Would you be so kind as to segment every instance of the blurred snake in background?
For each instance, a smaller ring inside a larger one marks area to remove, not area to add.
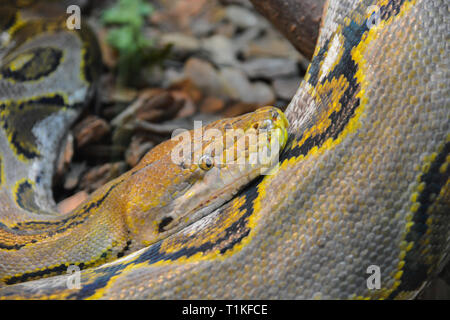
[[[237,118],[220,120],[208,126],[224,133],[227,128],[254,129],[262,138],[259,147],[267,146],[271,138],[278,141],[282,150],[278,171],[259,177],[261,166],[247,166],[242,169],[216,163],[212,154],[203,151],[214,142],[201,143],[199,149],[187,156],[195,161],[175,163],[169,157],[177,141],[170,140],[152,149],[135,168],[102,187],[70,214],[62,215],[56,213],[51,192],[53,166],[65,134],[95,92],[100,58],[95,38],[86,24],[78,32],[65,29],[65,20],[28,19],[15,9],[1,8],[0,96],[0,297],[7,299],[123,299],[127,298],[240,299],[358,299],[413,298],[447,265],[450,246],[450,187],[449,183],[450,139],[449,77],[447,44],[449,7],[446,0],[330,0],[327,4],[316,49],[306,75],[285,113],[269,106]],[[79,288],[68,288],[66,271],[73,264],[82,269]],[[367,285],[371,265],[379,268],[381,288],[374,289]],[[219,156],[230,152],[219,143]],[[248,157],[249,146],[242,156]]]

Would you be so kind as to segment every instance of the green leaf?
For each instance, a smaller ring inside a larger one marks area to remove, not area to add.
[[[153,8],[150,4],[146,3],[141,0],[119,0],[117,4],[109,9],[105,10],[102,16],[102,21],[107,24],[132,24],[141,27],[145,21],[142,19],[149,15],[153,12]]]
[[[115,29],[110,31],[107,36],[107,40],[109,44],[120,51],[134,51],[136,47],[136,43],[134,42],[132,28],[128,27],[123,27],[121,28]]]
[[[154,42],[143,35],[142,30],[147,16],[153,13],[154,8],[144,0],[118,0],[115,5],[103,12],[101,19],[104,24],[114,25],[117,27],[109,31],[106,39],[108,43],[118,51],[119,57],[117,68],[118,76],[119,81],[124,84],[137,83],[142,69],[160,63],[168,54],[169,50],[165,49],[161,50],[153,48]]]

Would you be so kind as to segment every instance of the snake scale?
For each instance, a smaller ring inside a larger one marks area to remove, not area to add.
[[[139,165],[120,179],[132,190],[130,199],[122,192],[113,192],[115,181],[100,189],[82,207],[79,213],[64,219],[56,215],[50,218],[53,205],[50,190],[52,164],[65,131],[95,88],[97,54],[87,27],[76,33],[58,32],[58,22],[21,23],[16,13],[2,11],[1,28],[20,40],[9,52],[15,59],[5,57],[1,50],[0,97],[0,201],[0,269],[4,284],[0,289],[0,297],[8,299],[123,299],[127,298],[248,299],[359,299],[412,298],[448,263],[450,244],[450,191],[449,176],[450,126],[448,54],[449,5],[447,0],[330,0],[327,5],[316,50],[306,75],[285,113],[290,123],[289,135],[277,173],[258,178],[227,203],[191,224],[116,260],[102,263],[112,257],[119,257],[130,243],[116,243],[110,239],[126,239],[124,230],[117,226],[114,212],[125,204],[139,208],[148,195],[147,188],[154,189],[146,179],[134,180],[132,172],[141,172]],[[83,266],[80,289],[68,289],[66,275],[48,277],[67,270],[67,261],[82,259],[80,252],[97,258],[77,264]],[[106,207],[109,214],[93,227],[97,232],[82,234],[89,226],[85,217],[104,211],[103,205],[110,198],[114,205]],[[380,289],[368,289],[368,266],[378,266],[381,273]],[[277,110],[263,111],[263,122],[273,116],[280,129],[286,121]],[[61,241],[66,257],[53,253],[52,241]],[[30,264],[7,263],[18,257]],[[245,124],[257,122],[251,115],[244,119]],[[36,58],[49,63],[33,64]],[[45,134],[50,126],[53,135]]]

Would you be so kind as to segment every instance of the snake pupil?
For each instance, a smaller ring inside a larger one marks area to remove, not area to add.
[[[211,156],[207,155],[205,155],[201,157],[200,161],[200,165],[199,165],[202,170],[210,170],[213,166],[213,162]]]

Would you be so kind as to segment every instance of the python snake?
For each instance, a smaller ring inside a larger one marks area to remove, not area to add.
[[[329,0],[315,53],[304,80],[286,111],[290,123],[288,140],[276,174],[259,178],[223,206],[184,228],[120,259],[90,268],[90,261],[85,261],[80,289],[69,289],[64,275],[0,287],[1,298],[106,299],[142,298],[257,298],[261,299],[358,298],[412,298],[447,264],[450,245],[450,192],[449,179],[450,145],[447,41],[449,8],[446,0]],[[81,233],[89,227],[77,215],[59,224],[39,223],[52,207],[49,172],[65,128],[72,122],[83,101],[95,88],[95,62],[97,58],[88,28],[82,28],[75,38],[70,32],[55,32],[55,25],[38,22],[23,33],[25,45],[9,49],[15,59],[2,59],[0,82],[0,148],[1,215],[0,222],[0,269],[3,275],[8,272],[7,252],[26,250],[32,268],[8,278],[23,281],[64,271],[68,267],[59,256],[45,250],[48,243],[78,227]],[[93,226],[99,232],[78,236],[79,243],[67,236],[61,249],[73,260],[79,251],[96,257],[93,266],[119,253],[110,240],[113,221],[105,219]],[[111,215],[126,203],[139,207],[143,198],[125,202],[122,193],[108,193],[113,185],[106,185],[83,206],[87,211],[98,212],[104,198],[114,197]],[[30,25],[18,22],[16,14],[5,20],[3,11],[0,25],[12,35]],[[374,265],[381,271],[381,289],[368,289],[368,267]],[[145,181],[133,181],[129,172],[123,178],[137,195],[146,195]],[[38,57],[52,63],[42,65],[29,63]],[[53,135],[42,136],[50,126]],[[62,52],[64,42],[70,50]]]

